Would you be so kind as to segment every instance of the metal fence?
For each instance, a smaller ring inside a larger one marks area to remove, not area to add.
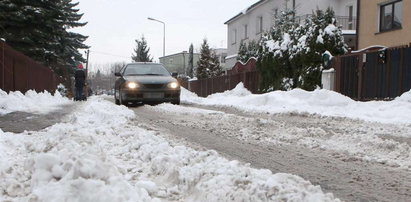
[[[336,91],[357,100],[370,100],[391,99],[396,97],[411,89],[411,46],[402,46],[404,47],[399,47],[362,53],[351,54],[337,57],[334,63],[334,67],[336,70]]]
[[[2,90],[7,92],[14,91],[20,91],[24,93],[29,90],[34,90],[40,92],[46,90],[49,92],[54,92],[56,88],[60,81],[56,74],[49,68],[42,65],[36,62],[30,58],[19,52],[13,49],[4,42],[0,41],[0,85]]]

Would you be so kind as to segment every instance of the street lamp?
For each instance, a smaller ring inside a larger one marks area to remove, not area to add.
[[[163,24],[163,58],[165,55],[165,23],[159,20],[149,17],[146,19],[159,22]]]

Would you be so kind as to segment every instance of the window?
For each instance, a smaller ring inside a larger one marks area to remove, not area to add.
[[[394,1],[394,2],[382,5],[381,4],[380,15],[380,31],[386,31],[403,28],[402,27],[402,1]]]
[[[256,33],[259,34],[263,32],[263,17],[261,16],[257,18],[257,29]]]
[[[351,5],[349,6],[348,7],[348,28],[349,30],[353,30],[353,6]]]
[[[232,34],[232,44],[235,44],[237,41],[237,30],[235,29],[233,29]]]
[[[246,23],[244,26],[244,39],[247,39],[248,37],[248,26]]]

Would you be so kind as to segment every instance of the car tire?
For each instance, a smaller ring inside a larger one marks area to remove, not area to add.
[[[122,99],[121,90],[119,90],[119,103],[120,105],[124,105],[127,106],[127,102]]]
[[[118,91],[115,91],[114,94],[115,103],[116,105],[120,105],[120,102],[118,98],[117,100],[116,92]]]
[[[179,105],[180,105],[180,99],[179,99],[175,101],[170,102],[172,103],[170,104]]]

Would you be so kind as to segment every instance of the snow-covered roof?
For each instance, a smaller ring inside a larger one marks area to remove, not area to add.
[[[230,23],[239,17],[243,15],[246,15],[247,13],[248,12],[260,5],[264,3],[269,0],[261,0],[253,4],[239,13],[235,16],[230,19],[223,24],[228,24]]]
[[[160,57],[159,58],[159,59],[166,58],[173,56],[184,54],[190,54],[188,52],[184,51],[182,52],[177,53],[164,56]],[[193,53],[193,55],[200,55],[200,53]]]
[[[228,59],[235,58],[239,55],[237,54],[232,54],[234,55],[230,55],[225,58],[227,60]]]
[[[356,30],[342,30],[343,35],[356,35]]]

